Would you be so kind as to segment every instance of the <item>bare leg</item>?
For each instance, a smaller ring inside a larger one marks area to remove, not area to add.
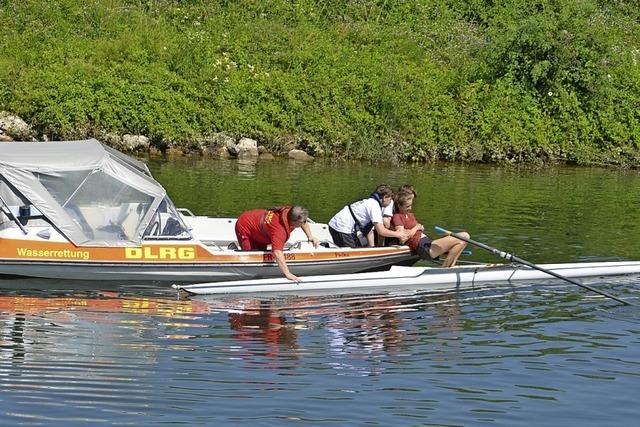
[[[429,254],[433,259],[447,252],[447,257],[443,263],[443,267],[453,267],[456,263],[460,255],[467,245],[467,243],[452,236],[447,236],[433,241],[431,245]],[[465,232],[458,233],[461,237],[470,238],[469,234]]]

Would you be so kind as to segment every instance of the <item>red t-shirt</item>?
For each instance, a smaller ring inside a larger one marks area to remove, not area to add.
[[[283,250],[285,244],[289,238],[291,232],[287,217],[291,208],[287,207],[282,209],[270,210],[266,210],[260,209],[247,211],[241,214],[238,218],[235,228],[236,235],[241,246],[242,250],[266,250],[267,245],[272,244],[272,250]]]
[[[391,221],[391,225],[395,227],[401,226],[405,229],[409,230],[416,226],[418,222],[413,213],[397,213],[393,215]],[[412,250],[416,250],[420,241],[422,234],[420,231],[416,231],[413,235],[405,244],[409,246]]]

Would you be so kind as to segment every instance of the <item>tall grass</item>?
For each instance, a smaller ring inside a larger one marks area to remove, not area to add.
[[[327,156],[408,160],[517,161],[521,162],[560,161],[638,165],[640,133],[640,14],[631,1],[511,0],[496,2],[457,0],[237,0],[233,1],[177,0],[0,0],[0,21],[6,24],[0,34],[0,108],[20,115],[41,133],[53,138],[73,138],[111,133],[144,133],[159,145],[185,145],[218,132],[250,137],[275,150],[284,138],[313,153]]]

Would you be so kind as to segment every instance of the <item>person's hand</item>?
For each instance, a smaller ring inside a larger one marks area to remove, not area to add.
[[[418,223],[417,226],[418,226],[418,230],[420,231],[424,231],[424,226],[422,224]]]
[[[287,279],[293,281],[297,283],[301,282],[301,279],[293,274],[291,273],[290,273],[286,275],[286,277]]]
[[[403,232],[404,241],[406,242],[408,240],[412,237],[414,233],[410,230],[405,229]]]
[[[308,240],[313,243],[314,247],[314,248],[318,248],[319,244],[320,244],[320,240],[316,237],[315,236]]]

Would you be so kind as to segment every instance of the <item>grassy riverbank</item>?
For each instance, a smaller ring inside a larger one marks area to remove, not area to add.
[[[275,151],[292,142],[313,154],[340,157],[415,160],[513,161],[524,162],[556,161],[640,165],[640,13],[634,1],[610,0],[509,0],[497,3],[478,0],[402,0],[262,0],[214,1],[196,0],[0,0],[0,109],[17,114],[52,139],[97,136],[106,132],[148,135],[158,145],[187,145],[218,132],[251,137]]]

